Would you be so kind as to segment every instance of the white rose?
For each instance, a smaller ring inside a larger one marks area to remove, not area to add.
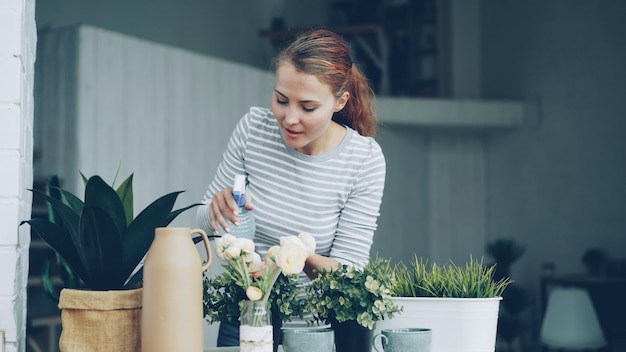
[[[280,251],[280,246],[275,246],[277,245],[273,246],[268,249],[267,256],[268,257],[275,262],[278,260],[278,255]]]
[[[303,244],[301,240],[298,237],[294,236],[284,236],[280,238],[280,246],[282,246],[290,243],[303,246]]]
[[[263,266],[263,261],[258,253],[254,252],[255,253],[247,254],[245,259],[248,264],[249,262],[249,270],[250,272],[254,272],[260,270]]]
[[[296,244],[302,247],[305,252],[307,256],[311,255],[315,253],[316,245],[315,240],[311,234],[306,232],[302,232],[297,236],[285,236],[281,237],[280,242],[281,246],[290,243]]]
[[[261,299],[263,295],[263,293],[261,289],[257,287],[253,286],[249,286],[246,291],[246,296],[252,301],[257,301]]]
[[[311,234],[306,232],[301,232],[297,237],[300,239],[304,246],[307,253],[307,257],[315,253],[316,247],[316,243],[315,239]]]
[[[226,259],[224,255],[224,245],[223,240],[220,236],[220,238],[216,238],[215,243],[215,249],[216,255],[219,259],[223,260],[227,260]]]
[[[306,252],[302,246],[294,243],[286,243],[280,247],[277,264],[281,269],[284,274],[288,275],[297,274],[301,272],[304,268],[305,262],[307,257]]]
[[[243,251],[247,253],[254,253],[255,249],[255,245],[253,241],[251,239],[243,238],[236,238],[231,244],[231,245],[235,245],[237,246]]]
[[[241,254],[241,248],[234,243],[228,246],[224,251],[224,255],[227,259],[232,260],[236,260]]]
[[[236,239],[236,237],[229,233],[227,233],[225,234],[219,238],[223,243],[223,246],[227,247],[229,245]]]

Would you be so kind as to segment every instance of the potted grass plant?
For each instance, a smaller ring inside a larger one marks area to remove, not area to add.
[[[439,265],[435,263],[430,264],[415,255],[408,265],[402,262],[391,268],[391,272],[396,278],[395,283],[391,288],[392,301],[405,310],[391,319],[382,321],[377,325],[377,329],[402,327],[412,327],[429,328],[433,330],[431,352],[494,351],[495,347],[499,306],[502,299],[502,293],[511,282],[509,278],[494,280],[495,266],[484,265],[483,261],[471,257],[464,266],[451,262]]]
[[[140,347],[139,319],[141,311],[142,285],[142,273],[141,262],[151,245],[156,227],[165,227],[184,211],[199,204],[193,204],[173,211],[173,207],[181,191],[169,193],[157,199],[134,217],[133,196],[133,173],[129,176],[115,189],[97,175],[87,178],[81,173],[85,186],[83,199],[49,181],[45,191],[31,190],[39,193],[46,201],[49,211],[49,218],[34,218],[23,221],[20,225],[27,224],[61,257],[65,267],[78,279],[75,288],[62,288],[58,304],[62,311],[62,331],[60,343],[60,351],[93,350],[137,351]]]
[[[361,352],[370,350],[376,324],[381,320],[390,318],[403,310],[392,301],[391,289],[395,284],[395,276],[390,274],[390,260],[378,257],[366,263],[364,268],[360,270],[352,266],[343,265],[334,270],[321,272],[306,288],[306,311],[312,314],[314,320],[310,323],[330,323],[335,333],[335,344],[337,352]]]

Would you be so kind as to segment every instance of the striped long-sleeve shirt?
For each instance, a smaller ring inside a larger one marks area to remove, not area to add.
[[[269,109],[253,107],[240,121],[234,130],[216,174],[203,199],[205,205],[198,207],[198,221],[201,228],[211,232],[208,204],[216,192],[232,185],[235,174],[245,174],[249,180],[248,189],[255,207],[256,231],[255,242],[259,253],[264,256],[270,246],[278,244],[280,237],[309,231],[315,238],[317,245],[316,253],[336,259],[341,263],[355,265],[360,268],[368,261],[383,193],[386,169],[385,159],[380,147],[373,138],[362,136],[349,127],[342,143],[331,153],[313,156],[303,154],[285,144],[276,120]]]

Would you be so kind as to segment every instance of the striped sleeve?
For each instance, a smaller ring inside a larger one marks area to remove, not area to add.
[[[369,143],[358,144],[359,153],[366,156],[360,169],[356,176],[354,185],[341,212],[330,256],[345,264],[352,264],[362,269],[368,261],[375,231],[377,227],[377,220],[383,193],[386,171],[385,159],[379,146],[368,139]]]

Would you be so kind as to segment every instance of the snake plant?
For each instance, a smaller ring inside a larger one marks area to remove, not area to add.
[[[133,173],[116,189],[109,185],[99,176],[83,177],[86,182],[83,200],[70,192],[59,187],[51,187],[50,191],[30,190],[38,193],[45,198],[51,216],[47,219],[35,218],[23,221],[20,225],[27,223],[56,253],[60,255],[81,280],[84,288],[98,291],[134,288],[141,280],[143,275],[142,269],[136,270],[152,243],[156,227],[166,227],[181,213],[200,204],[193,204],[176,210],[172,210],[180,191],[169,193],[157,199],[149,205],[134,218],[133,199]]]

